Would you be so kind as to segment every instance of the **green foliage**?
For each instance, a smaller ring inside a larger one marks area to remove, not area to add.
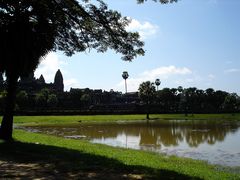
[[[0,98],[5,98],[7,96],[7,92],[8,91],[4,90],[0,92]]]
[[[154,83],[150,82],[151,81],[147,81],[142,83],[139,85],[139,96],[142,101],[147,104],[149,104],[154,100],[155,96],[156,89],[155,88]]]
[[[28,104],[28,95],[26,91],[22,90],[23,91],[18,92],[16,96],[16,102],[20,109],[26,107]]]
[[[56,107],[58,103],[58,99],[56,95],[55,94],[51,94],[48,96],[47,103],[49,107]]]
[[[80,99],[81,101],[81,103],[82,101],[84,105],[85,103],[85,105],[90,103],[91,97],[89,94],[86,93],[82,95]]]
[[[37,94],[36,95],[35,100],[36,104],[40,107],[42,107],[46,106],[47,100],[47,98],[43,95],[45,94],[39,93]]]
[[[45,88],[43,89],[38,93],[36,95],[35,100],[36,104],[40,107],[45,107],[47,106],[47,102],[49,94],[50,93],[48,89]]]
[[[126,80],[129,76],[129,75],[127,71],[124,71],[122,74],[122,78]]]
[[[1,91],[0,94],[0,111],[3,111],[6,97],[7,93],[5,90],[3,91]]]
[[[45,88],[40,91],[40,92],[36,94],[35,101],[37,106],[44,108],[49,107],[53,108],[54,106],[55,108],[58,103],[58,100],[57,95],[50,91],[49,89]]]
[[[223,109],[227,111],[231,111],[234,112],[238,110],[240,103],[240,99],[236,93],[232,93],[230,94],[229,94],[226,96],[222,106],[223,106]]]

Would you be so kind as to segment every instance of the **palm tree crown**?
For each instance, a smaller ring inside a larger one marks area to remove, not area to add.
[[[129,75],[127,71],[124,71],[122,75],[123,79],[127,80],[126,79],[130,76]]]

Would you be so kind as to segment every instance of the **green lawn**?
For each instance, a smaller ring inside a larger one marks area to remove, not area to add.
[[[163,155],[137,150],[117,148],[99,144],[93,144],[89,142],[81,140],[66,139],[48,135],[27,132],[22,130],[14,130],[14,142],[8,143],[0,141],[0,178],[12,179],[16,178],[25,179],[43,178],[48,179],[74,179],[78,178],[85,179],[222,179],[240,179],[239,169],[235,169],[235,173],[230,173],[230,169],[208,164],[202,161]],[[68,123],[91,122],[113,121],[122,120],[141,120],[145,119],[145,115],[105,115],[101,116],[16,116],[14,120],[16,124],[20,125],[35,124],[53,124],[57,123],[63,125]],[[197,115],[185,117],[184,115],[168,115],[151,115],[151,118],[156,119],[220,119],[239,120],[240,114],[233,115],[228,114]]]
[[[40,176],[49,178],[53,177],[60,178],[82,177],[88,180],[89,174],[95,177],[92,179],[140,179],[138,178],[147,179],[222,179],[240,179],[239,174],[232,174],[218,170],[218,168],[214,166],[206,164],[205,162],[171,156],[166,156],[148,152],[126,149],[110,147],[105,145],[95,144],[88,143],[90,142],[62,138],[46,135],[26,132],[21,130],[15,130],[14,134],[15,142],[9,143],[0,142],[0,167],[2,161],[3,167],[0,171],[0,178],[14,178],[18,177],[25,178],[30,176],[30,178],[39,178]],[[22,170],[16,174],[9,174],[4,167],[8,167],[6,162],[10,162],[12,168],[16,165],[14,172]],[[20,170],[23,164],[24,169]]]
[[[90,115],[88,116],[15,116],[14,118],[14,122],[18,124],[50,124],[54,123],[69,124],[83,122],[98,122],[119,121],[140,120],[145,120],[146,116],[147,115]],[[175,119],[179,120],[183,119],[190,120],[212,120],[219,119],[240,120],[240,114],[233,114],[235,115],[229,114],[198,114],[190,115],[186,116],[182,114],[158,114],[156,115],[150,115],[151,120],[152,119]]]

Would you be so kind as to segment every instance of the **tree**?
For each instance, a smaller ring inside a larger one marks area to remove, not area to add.
[[[89,105],[91,100],[91,98],[90,94],[86,93],[82,95],[80,99],[83,104],[85,107]]]
[[[128,72],[126,71],[124,71],[122,75],[122,77],[125,81],[125,92],[127,95],[127,85],[126,80],[129,76]]]
[[[0,112],[2,113],[4,109],[4,106],[7,93],[4,89],[3,91],[0,91]]]
[[[158,91],[158,87],[161,83],[160,79],[156,79],[155,82],[155,83],[157,87],[157,91]]]
[[[22,90],[21,91],[17,93],[16,98],[17,105],[18,105],[20,109],[21,109],[25,108],[28,104],[28,95],[26,91]]]
[[[57,106],[58,102],[58,99],[56,94],[50,94],[48,97],[47,101],[48,107],[49,107],[53,108]]]
[[[177,104],[173,101],[175,101],[175,93],[176,89],[164,88],[163,89],[157,92],[157,98],[160,103],[162,107],[162,111],[165,112],[171,112],[175,110],[176,109],[177,109],[175,104]]]
[[[0,46],[0,53],[1,57],[0,66],[0,72],[5,73],[7,85],[7,92],[5,113],[3,117],[0,132],[0,138],[7,140],[12,139],[13,113],[16,96],[16,88],[19,77],[27,76],[29,73],[33,72],[39,63],[39,59],[45,56],[49,51],[56,50],[62,51],[69,56],[77,52],[81,52],[87,49],[95,49],[99,52],[104,52],[110,48],[123,55],[123,60],[130,61],[138,55],[144,55],[143,42],[139,40],[139,33],[127,32],[126,27],[130,21],[127,17],[122,17],[118,11],[109,10],[107,6],[103,1],[99,0],[95,3],[91,3],[87,0],[33,0],[29,1],[25,0],[17,0],[13,1],[7,0],[2,0],[0,3],[0,37],[1,41]],[[160,0],[162,4],[173,0]],[[140,4],[144,1],[138,1]]]
[[[4,81],[2,73],[0,71],[0,90],[2,88]]]
[[[227,112],[231,113],[235,113],[237,111],[239,103],[238,104],[239,99],[238,101],[239,98],[237,94],[235,93],[230,93],[232,94],[228,94],[225,98],[225,99],[223,103],[223,109]]]
[[[37,93],[35,98],[35,102],[37,106],[38,107],[42,107],[40,108],[46,107],[47,101],[46,96],[45,98],[44,94],[40,93]]]
[[[205,90],[205,106],[206,112],[210,112],[214,111],[214,101],[215,97],[214,99],[215,90],[211,88],[209,88]]]
[[[46,108],[47,106],[47,104],[50,92],[49,89],[45,88],[43,89],[39,92],[36,94],[35,101],[37,106],[42,108]]]
[[[146,118],[149,119],[149,105],[153,102],[155,95],[156,90],[153,82],[147,81],[142,83],[139,86],[139,96],[142,101],[147,105],[147,113]]]

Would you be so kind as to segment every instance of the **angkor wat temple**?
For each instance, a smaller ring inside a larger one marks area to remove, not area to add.
[[[38,91],[44,88],[46,88],[56,92],[62,92],[64,91],[64,87],[63,78],[61,71],[60,72],[59,68],[55,75],[53,83],[46,83],[43,75],[42,74],[39,78],[35,78],[33,73],[31,73],[28,77],[24,78],[22,78],[19,82],[19,88],[20,90],[24,90],[28,92],[29,93],[33,93]]]
[[[150,106],[144,103],[139,96],[138,92],[132,92],[124,93],[111,90],[109,91],[105,91],[100,89],[78,88],[72,88],[68,91],[64,91],[64,86],[62,73],[58,70],[55,75],[54,82],[52,83],[46,83],[42,74],[38,79],[34,77],[33,73],[26,78],[20,79],[18,83],[18,89],[16,97],[16,114],[21,115],[63,115],[86,114],[137,114],[149,112],[152,113],[183,113],[187,114],[192,113],[231,113],[240,112],[240,100],[239,95],[219,90],[216,91],[210,88],[203,90],[199,90],[193,87],[182,89],[184,88],[165,88],[157,91],[154,97],[154,100]],[[4,108],[4,99],[6,92],[2,91],[7,88],[1,73],[0,75],[0,115]]]
[[[20,90],[24,90],[29,94],[33,94],[41,90],[42,89],[46,88],[54,92],[59,93],[64,92],[64,88],[63,77],[61,71],[58,69],[55,75],[53,83],[46,83],[43,75],[42,74],[39,78],[35,78],[34,75],[34,73],[32,73],[27,77],[21,78],[18,82],[18,89]],[[4,88],[4,82],[2,74],[0,74],[0,90]]]

